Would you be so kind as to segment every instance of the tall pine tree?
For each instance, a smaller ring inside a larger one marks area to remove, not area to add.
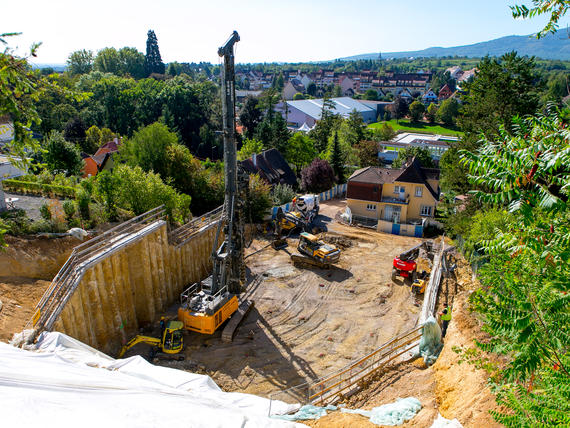
[[[332,150],[330,161],[331,159],[331,165],[333,169],[339,183],[344,183],[344,171],[342,155],[338,139],[338,134],[335,130]]]
[[[145,72],[147,76],[149,76],[154,73],[159,74],[165,74],[165,65],[162,61],[158,45],[157,38],[153,30],[149,30],[147,34],[147,38],[145,62]]]

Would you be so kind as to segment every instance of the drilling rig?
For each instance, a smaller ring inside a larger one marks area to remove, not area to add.
[[[211,334],[238,309],[238,296],[241,292],[245,281],[244,249],[245,245],[245,204],[248,198],[249,179],[247,173],[238,167],[236,150],[234,44],[240,40],[238,33],[234,31],[228,40],[218,51],[219,56],[224,59],[221,74],[221,87],[223,124],[225,195],[221,221],[219,222],[212,250],[213,273],[206,279],[194,284],[181,294],[181,306],[178,311],[178,319],[184,323],[184,328],[201,333]],[[224,239],[220,246],[216,249],[223,227]]]

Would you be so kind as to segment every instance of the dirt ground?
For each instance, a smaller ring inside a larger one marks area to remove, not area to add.
[[[50,284],[51,280],[57,273],[68,257],[74,247],[81,242],[74,237],[52,238],[30,238],[6,236],[7,247],[0,250],[0,340],[9,341],[15,333],[20,332],[31,318],[36,304]]]
[[[314,268],[297,268],[290,262],[290,254],[295,250],[298,240],[290,237],[287,249],[278,251],[266,246],[269,240],[255,239],[246,254],[253,254],[246,258],[249,277],[259,276],[262,282],[254,282],[254,287],[246,292],[256,305],[240,327],[232,344],[222,344],[220,330],[209,338],[192,333],[186,336],[186,360],[182,362],[164,362],[168,365],[208,373],[225,391],[239,391],[264,395],[316,379],[343,367],[355,359],[372,351],[389,339],[415,326],[420,308],[415,305],[408,285],[391,282],[391,269],[393,256],[422,241],[417,238],[387,235],[366,229],[350,227],[331,221],[342,206],[342,201],[322,204],[320,220],[327,229],[326,239],[339,239],[348,247],[342,248],[341,263],[329,270]]]
[[[329,374],[372,351],[392,337],[415,326],[420,309],[414,301],[407,284],[391,282],[391,264],[394,256],[420,242],[418,238],[381,234],[369,229],[350,227],[334,221],[336,213],[344,208],[344,201],[335,200],[322,204],[319,227],[326,230],[325,239],[337,242],[343,251],[339,265],[329,270],[298,268],[291,264],[289,254],[295,250],[298,239],[290,238],[286,250],[276,251],[267,246],[269,241],[261,237],[253,241],[246,260],[250,284],[245,295],[255,302],[255,306],[239,328],[232,344],[221,343],[221,328],[212,336],[185,333],[185,361],[159,361],[162,365],[210,375],[224,390],[246,392],[265,396]],[[453,304],[453,316],[442,353],[434,366],[426,368],[421,360],[399,364],[369,379],[364,388],[344,403],[347,407],[367,409],[394,401],[399,397],[414,396],[422,402],[423,409],[403,427],[429,427],[438,412],[449,419],[456,418],[466,427],[497,426],[487,412],[495,406],[493,397],[486,386],[486,374],[466,364],[458,364],[459,357],[451,348],[455,346],[469,345],[482,334],[478,323],[468,310],[467,295],[477,286],[466,263],[458,257],[457,280],[443,281],[442,290],[449,291],[449,299]],[[6,341],[23,328],[32,315],[34,307],[57,270],[60,258],[62,264],[76,242],[13,240],[7,252],[0,253],[0,340]],[[374,426],[361,416],[335,412],[319,420],[305,423],[315,427],[361,427]],[[128,352],[146,355],[145,344]],[[178,305],[173,305],[166,315],[175,319]],[[440,295],[437,308],[442,309],[443,301]],[[426,260],[423,269],[430,270]]]

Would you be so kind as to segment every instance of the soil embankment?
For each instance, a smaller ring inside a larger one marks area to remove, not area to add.
[[[26,238],[6,236],[6,242],[9,246],[0,251],[0,301],[2,302],[0,312],[0,340],[7,341],[11,339],[14,333],[20,332],[31,318],[36,304],[50,284],[51,280],[57,273],[69,256],[73,248],[81,242],[74,237],[52,238]]]

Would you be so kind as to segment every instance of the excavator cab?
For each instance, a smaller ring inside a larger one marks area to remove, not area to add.
[[[183,349],[183,323],[179,321],[169,321],[165,327],[161,338],[150,337],[150,336],[137,335],[121,348],[118,358],[122,358],[126,352],[126,351],[140,343],[145,343],[153,347],[149,356],[153,359],[157,352],[165,354],[179,354]],[[179,356],[177,360],[184,360],[183,356]]]
[[[179,321],[169,321],[167,324],[163,334],[161,346],[163,352],[167,354],[173,354],[178,353],[182,350],[183,346],[183,323]]]

